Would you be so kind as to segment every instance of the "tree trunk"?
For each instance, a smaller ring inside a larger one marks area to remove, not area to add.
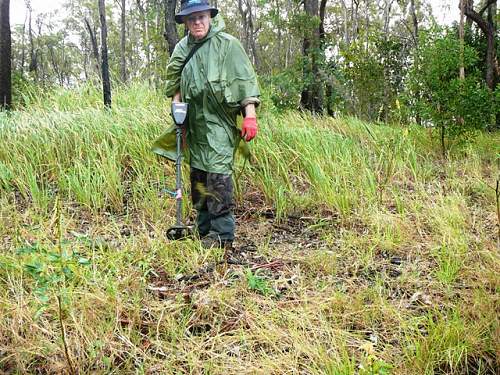
[[[465,0],[460,0],[460,19],[459,28],[460,50],[460,60],[459,77],[461,80],[465,80],[464,54],[465,44],[464,37],[465,39],[464,22],[465,15],[464,10],[465,4]]]
[[[83,50],[84,48],[83,55],[83,71],[85,79],[85,81],[88,81],[89,79],[88,69],[89,57],[89,53],[87,53],[88,50],[86,45],[86,41],[84,41],[84,45]]]
[[[351,7],[351,16],[352,28],[351,35],[352,41],[356,41],[358,34],[358,18],[359,4],[359,0],[352,0]]]
[[[321,106],[323,107],[321,111],[324,112],[325,108],[328,115],[332,117],[335,115],[334,111],[331,105],[331,100],[334,94],[334,88],[332,79],[329,77],[326,77],[320,81],[323,82],[325,86],[324,97],[321,98]],[[322,54],[322,57],[324,57],[324,53],[326,46],[325,39],[326,41],[326,35],[324,23],[325,18],[326,14],[326,10],[327,0],[321,0],[319,8],[320,23],[319,30],[320,45]]]
[[[248,7],[243,8],[243,0],[238,0],[238,10],[241,18],[242,24],[242,32],[241,37],[244,48],[248,55],[250,55],[249,42],[250,37],[249,36],[248,18],[248,14],[249,10]]]
[[[304,58],[303,70],[305,85],[301,94],[301,106],[305,109],[317,113],[323,113],[323,93],[319,71],[319,60],[321,53],[320,37],[323,20],[322,20],[319,27],[313,29],[312,32],[307,31],[303,41],[303,60]],[[314,17],[320,17],[318,0],[304,0],[304,10],[310,21]],[[325,0],[322,0],[322,7]]]
[[[146,11],[142,2],[142,0],[136,0],[136,3],[139,10],[140,17],[140,21],[142,25],[143,30],[142,31],[142,43],[143,49],[146,59],[146,73],[149,84],[151,84],[151,57],[149,41],[149,28]]]
[[[99,11],[101,27],[101,45],[102,67],[102,73],[103,93],[104,103],[106,107],[111,107],[111,89],[109,71],[108,53],[107,42],[107,26],[105,8],[105,0],[99,0]]]
[[[94,57],[95,63],[95,68],[100,79],[102,76],[101,69],[101,65],[98,46],[97,41],[96,33],[91,26],[89,21],[86,17],[84,21],[89,34],[90,40],[92,48],[92,53]]]
[[[34,72],[36,82],[38,79],[38,53],[35,49],[33,34],[32,23],[32,9],[30,3],[27,3],[28,13],[29,11],[28,24],[28,34],[30,46],[30,60],[29,69],[27,69],[31,72]]]
[[[473,20],[469,18],[467,16],[465,20],[467,28],[470,29],[472,28]],[[464,6],[467,6],[473,9],[474,5],[474,0],[465,0],[465,2]],[[464,9],[464,15],[465,13],[465,7]]]
[[[176,4],[176,0],[164,0],[165,14],[165,38],[167,42],[168,46],[169,54],[171,56],[174,50],[175,46],[179,41],[179,37],[174,16],[175,16]]]
[[[55,55],[54,48],[50,43],[47,47],[49,52],[50,60],[52,67],[53,70],[59,82],[60,86],[63,86],[64,84],[63,76]]]
[[[28,19],[28,15],[26,13],[26,15],[23,26],[22,32],[21,45],[21,49],[22,47],[21,53],[20,70],[21,74],[24,74],[24,70],[26,59],[26,28]]]
[[[464,11],[466,16],[470,19],[475,22],[485,35],[487,40],[486,71],[486,82],[488,87],[493,91],[497,85],[496,49],[495,32],[496,34],[493,10],[497,0],[487,0],[487,2],[479,12],[477,12],[472,8],[471,4],[465,4]],[[484,19],[482,15],[486,11],[488,11],[487,21]]]
[[[348,8],[345,2],[345,0],[341,0],[342,8],[342,12],[344,20],[344,25],[343,23],[344,31],[344,42],[346,47],[349,46],[350,42],[349,28],[348,25]]]
[[[497,3],[495,0],[488,9],[488,13],[487,18],[489,26],[490,32],[488,35],[488,55],[487,57],[488,61],[489,75],[490,84],[487,85],[494,91],[496,87],[498,82],[499,75],[498,74],[497,45],[497,13]],[[488,83],[488,77],[487,80]]]
[[[326,12],[326,8],[327,0],[321,0],[321,2],[319,6],[319,15],[320,19],[319,32],[319,37],[321,45],[323,46],[325,39],[326,35],[325,30],[324,23]]]
[[[294,39],[292,35],[289,34],[292,34],[287,32],[285,35],[286,35],[285,57],[285,68],[288,68],[292,59],[293,53],[293,47]],[[293,2],[289,1],[286,1],[286,10],[285,10],[287,14],[292,14],[292,13],[295,9],[293,5]]]
[[[11,70],[11,44],[12,46],[11,36],[9,11],[10,5],[10,0],[0,0],[0,109],[10,109],[12,102],[12,96],[11,91],[12,87]]]
[[[247,0],[248,13],[249,17],[248,22],[250,40],[249,38],[249,44],[252,52],[253,60],[256,69],[258,69],[260,64],[258,57],[257,50],[256,42],[257,36],[256,38],[257,31],[254,26],[254,16],[252,10],[252,6],[251,1]]]
[[[390,18],[392,7],[394,0],[385,0],[384,13],[384,34],[386,38],[388,34],[389,33],[390,19]]]
[[[259,62],[257,54],[256,37],[256,31],[254,25],[254,16],[252,10],[254,4],[253,4],[251,0],[238,0],[238,10],[240,14],[242,22],[243,40],[243,45],[247,53],[252,60],[253,64],[258,68]]]
[[[410,13],[412,18],[413,26],[413,38],[416,46],[418,49],[419,43],[419,23],[417,13],[416,11],[415,0],[410,0]]]
[[[121,41],[120,45],[121,49],[121,66],[120,64],[121,72],[121,79],[123,83],[127,83],[127,79],[126,56],[126,0],[121,0]]]
[[[415,51],[416,51],[415,55],[419,55],[418,48],[419,50],[419,22],[417,12],[417,8],[418,4],[415,4],[415,0],[410,0],[410,14],[412,19],[413,27],[413,38],[415,46]],[[420,113],[416,112],[415,119],[416,123],[420,126],[422,125],[422,119]],[[421,99],[421,93],[417,90],[415,94],[417,101]],[[418,68],[419,62],[419,56],[415,56],[415,63]]]
[[[460,63],[459,70],[459,78],[461,81],[465,81],[465,64],[464,60],[465,46],[465,29],[464,20],[465,16],[464,9],[466,0],[460,0],[460,15],[459,30],[460,50],[459,65]],[[464,125],[464,119],[462,116],[458,116],[457,122],[462,126]]]
[[[365,53],[368,54],[369,46],[369,39],[370,35],[369,31],[370,21],[369,17],[370,13],[370,8],[369,10],[370,4],[370,0],[365,0],[366,4],[365,24]]]

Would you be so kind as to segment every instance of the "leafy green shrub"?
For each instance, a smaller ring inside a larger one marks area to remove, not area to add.
[[[276,108],[281,110],[288,109],[298,109],[300,102],[300,97],[303,84],[300,79],[301,75],[295,67],[283,71],[278,74],[263,78],[263,86],[264,96],[268,96]]]
[[[428,126],[439,128],[439,133],[443,154],[447,148],[445,140],[464,141],[475,135],[478,130],[482,130],[492,123],[499,110],[495,103],[495,96],[486,86],[481,77],[481,73],[476,67],[478,56],[474,49],[466,45],[463,52],[463,62],[466,72],[466,77],[462,80],[459,76],[459,69],[461,61],[460,43],[456,36],[450,33],[442,34],[438,32],[425,35],[419,50],[416,62],[410,72],[410,96],[416,96],[416,113],[420,115]]]
[[[245,273],[247,284],[249,289],[261,294],[265,296],[269,296],[275,294],[274,290],[272,288],[269,284],[269,281],[265,277],[261,276],[256,272],[255,273],[250,269],[246,269]]]

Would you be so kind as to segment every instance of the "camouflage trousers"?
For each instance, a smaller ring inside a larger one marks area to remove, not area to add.
[[[196,228],[200,237],[208,235],[216,237],[223,241],[234,241],[235,221],[233,213],[234,204],[233,197],[233,184],[231,175],[227,175],[207,172],[191,167],[190,177],[191,183],[191,191],[193,206],[197,211]]]

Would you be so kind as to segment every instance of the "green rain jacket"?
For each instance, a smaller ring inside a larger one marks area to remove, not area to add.
[[[192,167],[211,173],[232,174],[234,155],[241,138],[237,123],[237,117],[242,107],[250,103],[259,104],[259,90],[255,72],[240,42],[232,36],[223,32],[225,25],[220,15],[212,20],[211,28],[204,39],[197,41],[189,35],[183,38],[176,46],[167,67],[167,82],[166,95],[171,97],[180,90],[183,101],[189,104],[186,136],[188,156]],[[153,147],[154,152],[175,161],[175,127],[171,127],[167,132],[156,141]],[[203,43],[185,66],[181,73],[182,66],[191,49],[197,43]]]

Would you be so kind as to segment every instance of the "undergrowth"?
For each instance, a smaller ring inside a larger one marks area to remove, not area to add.
[[[248,163],[240,157],[236,164],[238,235],[236,246],[251,257],[247,265],[226,263],[220,251],[203,249],[197,241],[168,242],[163,233],[175,220],[175,204],[163,190],[174,185],[174,166],[151,153],[151,144],[170,124],[168,103],[160,94],[141,85],[115,91],[113,109],[101,110],[100,93],[91,87],[73,91],[58,91],[43,99],[25,98],[27,109],[0,116],[0,373],[70,373],[73,366],[78,373],[173,373],[450,374],[498,374],[499,249],[494,185],[499,173],[499,134],[480,134],[475,141],[452,149],[445,161],[427,129],[364,123],[356,119],[316,117],[296,112],[279,113],[263,107],[259,116],[260,131]],[[186,197],[184,218],[192,221],[193,211]]]

